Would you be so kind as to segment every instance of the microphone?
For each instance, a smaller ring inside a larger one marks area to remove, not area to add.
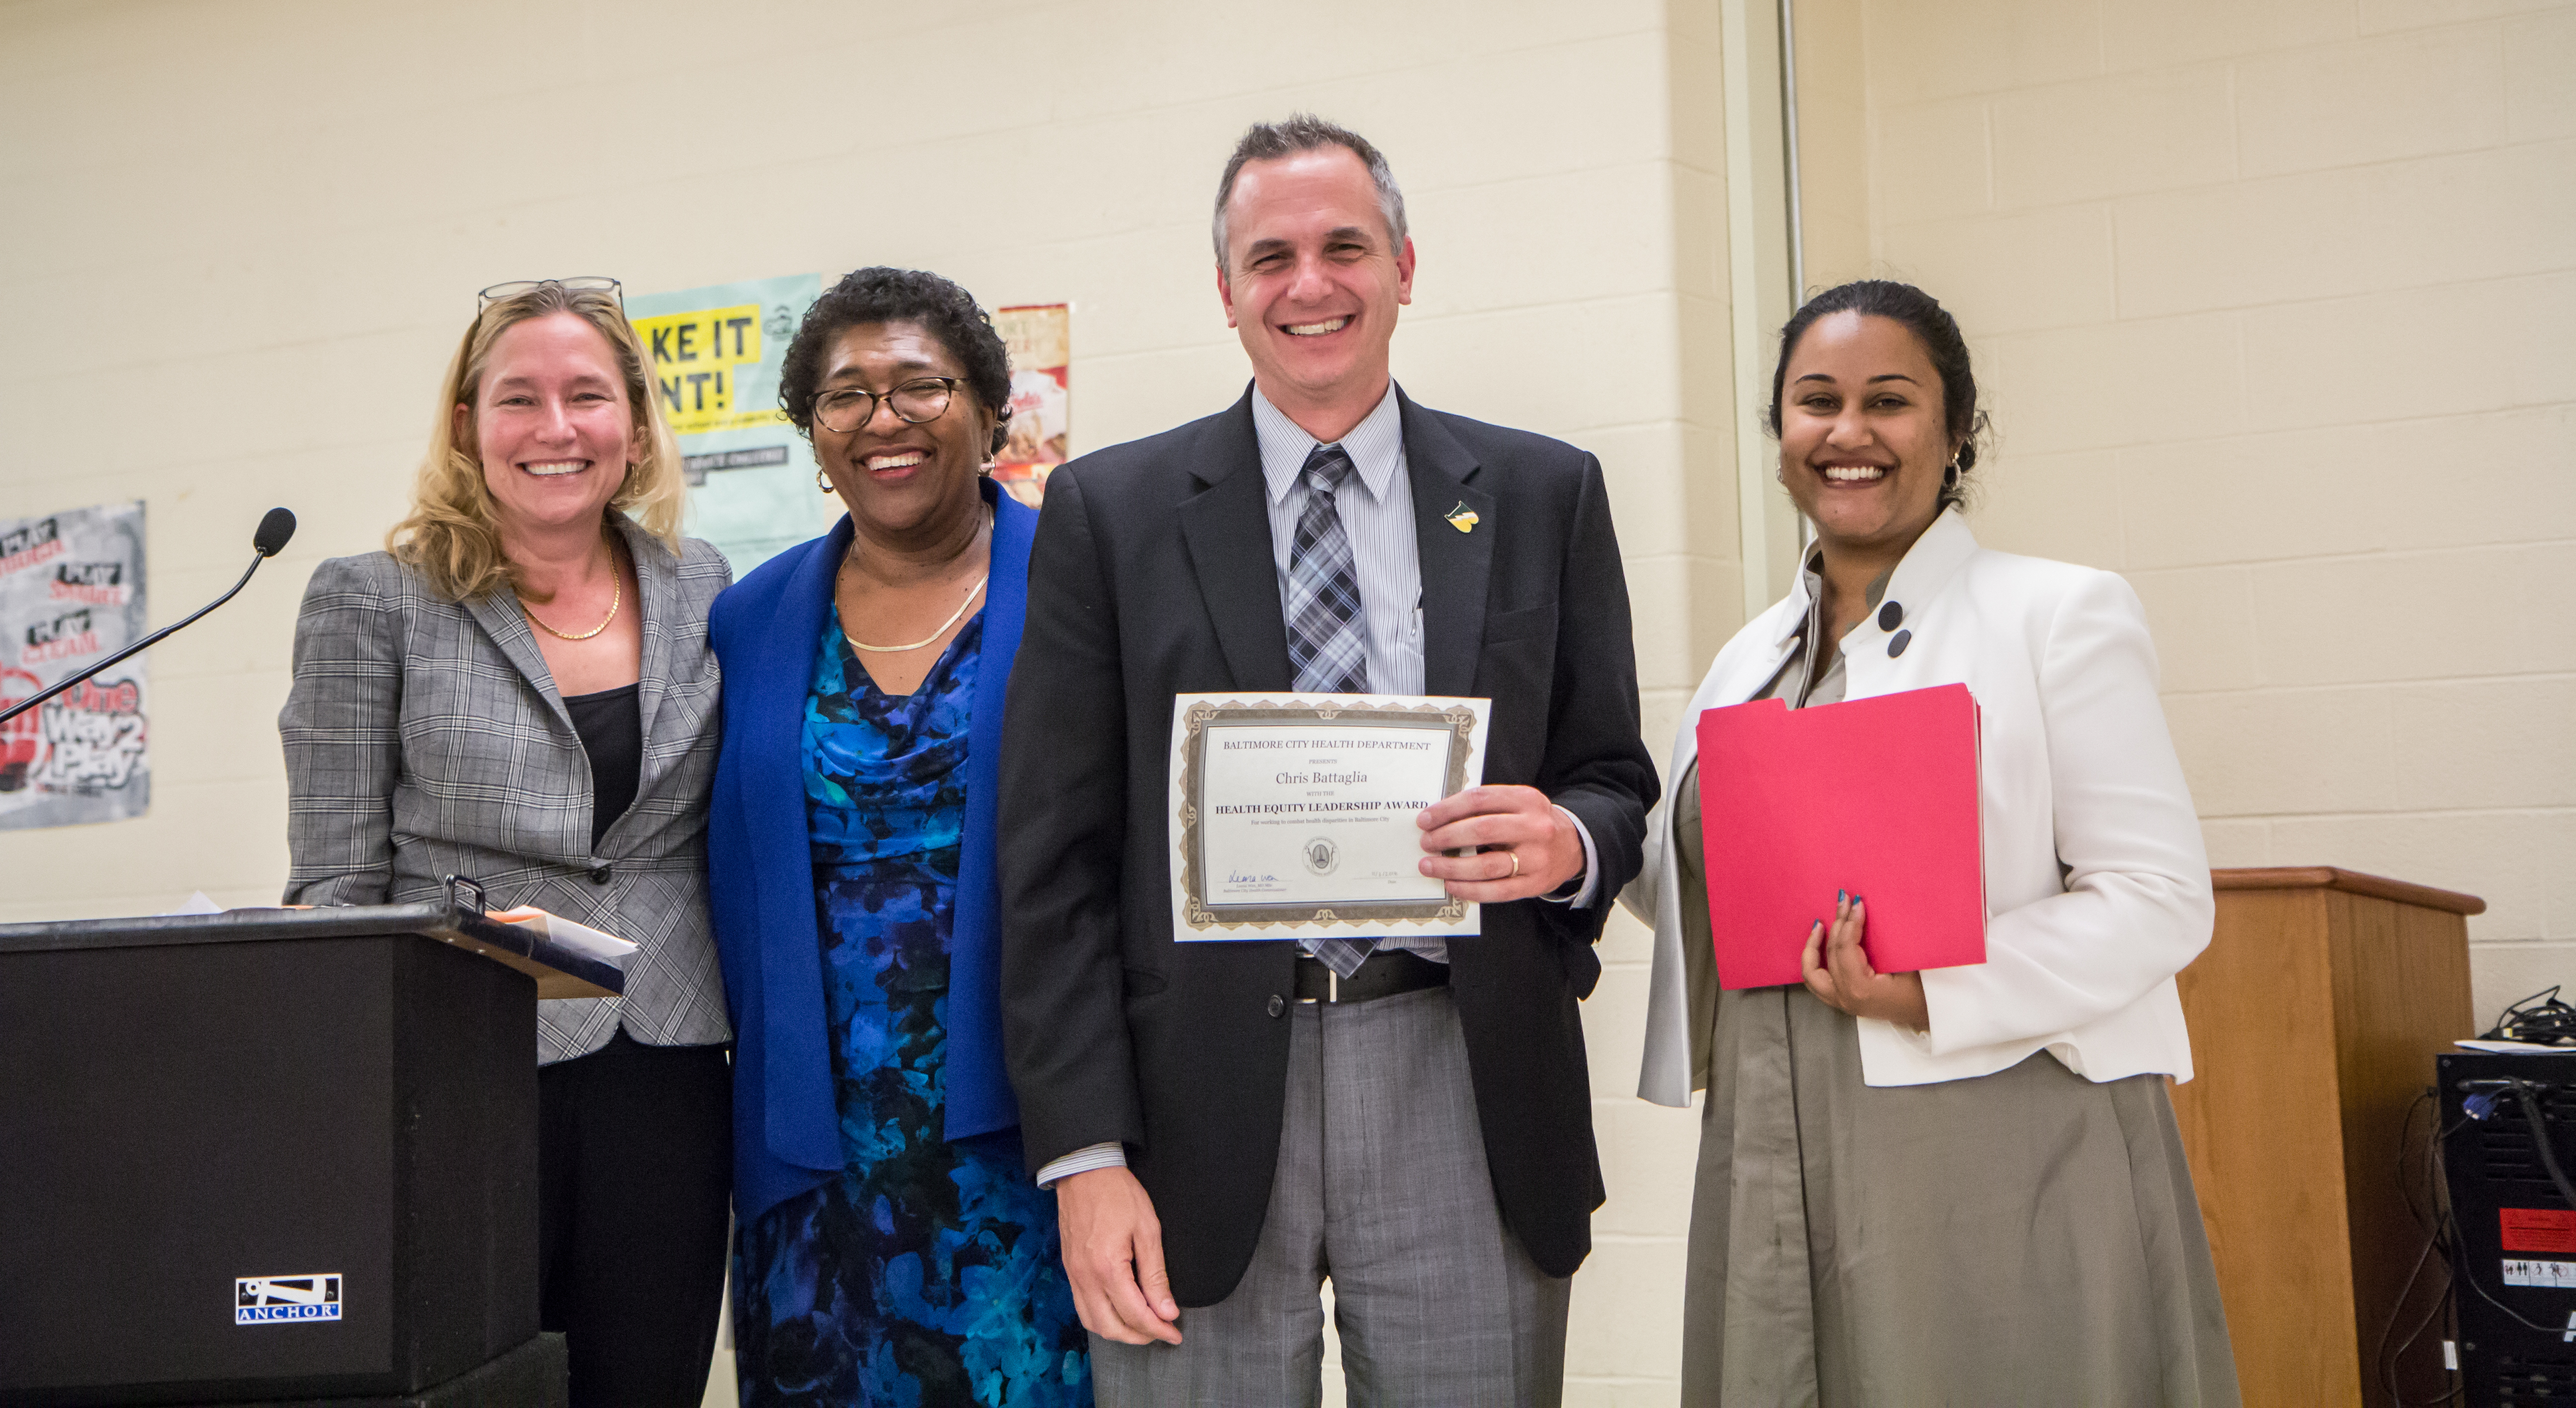
[[[191,624],[226,603],[246,585],[261,563],[279,552],[291,538],[297,525],[294,514],[283,506],[271,509],[263,518],[254,536],[255,558],[232,588],[204,607],[180,621],[151,634],[120,651],[90,669],[63,680],[30,698],[0,710],[1,725],[125,660]]]
[[[253,545],[260,558],[274,557],[291,539],[297,527],[295,515],[285,507],[276,507],[268,511],[255,532]]]

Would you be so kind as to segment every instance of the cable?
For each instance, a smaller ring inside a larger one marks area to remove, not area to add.
[[[2442,1371],[2451,1385],[2435,1397],[2412,1400],[2394,1398],[2395,1408],[2431,1408],[2435,1405],[2455,1403],[2464,1396],[2466,1389],[2466,1376],[2461,1370],[2446,1368]],[[2455,1310],[2455,1298],[2453,1289],[2447,1285],[2435,1308],[2435,1316],[2448,1323]],[[2416,1333],[2420,1334],[2425,1326],[2419,1326]],[[2400,1353],[2406,1346],[2400,1345]]]
[[[2485,1301],[2525,1328],[2547,1335],[2562,1335],[2568,1331],[2564,1325],[2544,1325],[2529,1321],[2498,1300],[2476,1281],[2475,1277],[2468,1269],[2466,1258],[2463,1254],[2456,1261],[2458,1279],[2463,1280]]]
[[[2416,1204],[2413,1185],[2407,1175],[2408,1150],[2412,1147],[2412,1133],[2417,1112],[2432,1109],[2438,1139],[2438,1087],[2429,1086],[2420,1090],[2402,1117],[2395,1163],[2395,1175],[2399,1191],[2411,1218],[2418,1227],[2438,1235],[2440,1228],[2436,1196],[2432,1183],[2434,1165],[2428,1144],[2424,1170],[2428,1203],[2420,1209]]]
[[[2388,1340],[2426,1262],[2440,1239],[2438,1226],[2428,1228],[2423,1248],[2392,1301],[2387,1321],[2383,1325],[2371,1361],[2376,1367],[2387,1364]],[[2438,1098],[2435,1088],[2420,1092],[2402,1117],[2395,1166],[2395,1180],[2402,1199],[2418,1226],[2424,1226],[2424,1220],[2417,1212],[2407,1176],[2407,1144],[2417,1111]],[[2393,1368],[2387,1375],[2393,1381]]]
[[[2512,1083],[2512,1090],[2518,1099],[2539,1158],[2561,1196],[2572,1209],[2576,1209],[2576,1189],[2561,1168],[2546,1130],[2545,1116],[2535,1092],[2536,1087],[2532,1082],[2517,1080]]]
[[[2561,1335],[2569,1332],[2566,1326],[2537,1324],[2528,1320],[2486,1290],[2477,1280],[2465,1251],[2466,1244],[2459,1231],[2455,1210],[2446,1206],[2444,1210],[2445,1223],[2451,1235],[2455,1285],[2465,1282],[2480,1298],[2518,1324],[2542,1334]],[[2447,1169],[2447,1140],[2472,1121],[2483,1118],[2483,1114],[2471,1114],[2442,1132],[2439,1158]],[[2567,1186],[2565,1178],[2558,1171],[2553,1153],[2547,1157],[2547,1165],[2564,1196]],[[2504,1087],[2525,1086],[2531,1083],[2516,1080],[2476,1083]],[[2545,1139],[2545,1133],[2536,1122],[2533,1126],[2535,1137]],[[2531,1108],[2526,1106],[2526,1119],[2531,1118]],[[2441,1185],[2447,1188],[2446,1171]],[[2571,1199],[2571,1206],[2576,1206],[2576,1199]]]
[[[2450,1134],[2441,1128],[2438,1087],[2428,1087],[2425,1093],[2431,1100],[2423,1167],[2427,1196],[2426,1217],[2430,1219],[2432,1236],[2444,1260],[2444,1287],[2431,1317],[2395,1349],[2394,1356],[2400,1359],[2426,1326],[2438,1321],[2448,1330],[2453,1343],[2457,1338],[2457,1283],[2452,1271],[2458,1254],[2456,1232],[2442,1158],[2443,1142]],[[2447,1359],[2442,1373],[2450,1386],[2437,1398],[2419,1401],[2419,1408],[2455,1401],[2465,1396],[2467,1380],[2455,1357]],[[2397,1408],[2410,1408],[2405,1402],[2391,1394]]]
[[[2428,1087],[2410,1104],[2402,1120],[2394,1171],[2401,1195],[2419,1226],[2426,1227],[2426,1241],[2390,1306],[2370,1362],[2386,1390],[2390,1403],[2402,1408],[2423,1408],[2455,1399],[2465,1386],[2457,1370],[2446,1370],[2453,1383],[2440,1397],[2408,1403],[2398,1380],[2398,1366],[2407,1351],[2452,1303],[2453,1290],[2448,1284],[2408,1334],[2391,1349],[2389,1341],[2423,1271],[2437,1248],[2444,1250],[2446,1263],[2450,1258],[2439,1216],[2438,1165],[2434,1153],[2445,1133],[2438,1131],[2437,1089]],[[2420,1212],[2416,1207],[2407,1173],[2407,1134],[2413,1126],[2417,1110],[2429,1107],[2435,1112],[2436,1137],[2427,1143],[2425,1169],[2429,1206]]]
[[[2438,1238],[2429,1236],[2393,1301],[2374,1350],[2372,1362],[2378,1368],[2391,1403],[2402,1403],[2403,1395],[2398,1379],[2397,1362],[2447,1300],[2447,1296],[2436,1299],[2432,1309],[2397,1346],[2395,1354],[2389,1353],[2389,1341],[2400,1315],[2435,1247]]]
[[[2576,1045],[2576,1007],[2559,1000],[2560,986],[2553,986],[2513,1003],[2501,1015],[2496,1025],[2481,1036],[2481,1040],[2511,1040],[2547,1045]]]

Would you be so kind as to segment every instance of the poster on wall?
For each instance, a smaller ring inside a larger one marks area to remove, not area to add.
[[[0,522],[0,709],[33,696],[64,678],[78,675],[147,633],[144,582],[145,505],[140,500]],[[149,802],[145,657],[139,656],[0,726],[0,831],[113,821],[143,815]]]
[[[1048,473],[1068,457],[1069,392],[1069,304],[1004,306],[993,313],[994,323],[1008,350],[1011,368],[1009,439],[997,458],[994,477],[1026,504],[1039,505]]]
[[[713,543],[727,557],[737,578],[785,548],[824,532],[839,515],[839,501],[817,491],[811,451],[778,407],[783,356],[804,313],[821,291],[819,275],[804,274],[628,297],[625,307],[651,357],[658,398],[681,447],[690,488],[686,533]]]

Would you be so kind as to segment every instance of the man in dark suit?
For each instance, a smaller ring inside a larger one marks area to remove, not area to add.
[[[1219,293],[1254,367],[1254,387],[1230,411],[1071,462],[1052,475],[1032,557],[1028,625],[1010,689],[1001,796],[1006,1047],[1031,1165],[1058,1193],[1067,1261],[1104,1404],[1314,1403],[1320,1390],[1321,1280],[1330,1276],[1353,1404],[1555,1403],[1560,1392],[1568,1280],[1589,1250],[1589,1213],[1602,1201],[1578,1004],[1600,972],[1593,948],[1610,900],[1639,869],[1644,816],[1659,790],[1640,737],[1628,603],[1598,462],[1573,446],[1420,408],[1391,383],[1387,348],[1416,266],[1398,190],[1382,156],[1355,133],[1303,116],[1247,131],[1221,181],[1215,221]],[[1482,909],[1481,933],[1445,939],[1175,943],[1170,898],[1169,737],[1177,692],[1428,694],[1492,699],[1484,782],[1422,812],[1419,868]]]

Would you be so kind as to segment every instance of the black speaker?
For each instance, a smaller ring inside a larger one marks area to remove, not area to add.
[[[416,933],[316,934],[329,910],[226,940],[45,948],[0,943],[0,1403],[35,1405],[151,1404],[403,1396],[468,1375],[536,1340],[536,985],[528,974]]]
[[[2576,1169],[2576,1053],[2560,1056],[2460,1052],[2437,1057],[2447,1189],[2457,1230],[2453,1270],[2460,1362],[2469,1408],[2520,1408],[2576,1404],[2576,1209],[2562,1193],[2542,1156],[2542,1139],[2564,1173]]]
[[[181,1408],[568,1408],[567,1352],[564,1335],[547,1333],[492,1361],[447,1382],[415,1392],[386,1397],[279,1402],[185,1405]]]

